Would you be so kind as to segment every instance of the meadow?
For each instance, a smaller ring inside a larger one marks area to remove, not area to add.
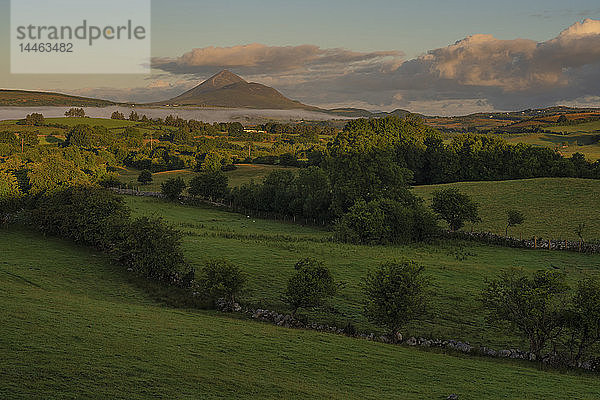
[[[141,185],[137,180],[140,170],[132,168],[121,168],[118,172],[120,176],[120,181],[125,184],[136,187],[141,191],[149,191],[160,192],[162,183],[169,179],[181,177],[188,183],[198,173],[188,169],[160,172],[153,174],[153,181],[147,185]],[[236,170],[224,172],[228,178],[230,187],[235,187],[247,184],[253,181],[257,183],[261,182],[268,174],[277,169],[287,169],[293,171],[298,169],[294,167],[285,167],[273,165],[253,164],[238,164]]]
[[[447,187],[455,187],[467,194],[480,204],[480,216],[482,221],[472,227],[478,231],[488,231],[504,235],[508,210],[515,209],[521,211],[525,217],[525,222],[521,225],[509,229],[509,236],[529,238],[535,237],[544,238],[578,240],[576,229],[580,223],[585,223],[584,240],[600,240],[600,181],[569,178],[540,178],[536,179],[487,182],[468,182],[439,185],[415,186],[414,192],[429,204],[435,191]],[[466,227],[471,230],[471,223]]]
[[[328,308],[318,311],[305,311],[304,315],[313,320],[344,326],[350,322],[363,331],[379,331],[363,317],[361,283],[367,271],[386,261],[395,260],[413,260],[423,265],[434,282],[431,295],[432,303],[427,317],[406,327],[403,333],[409,335],[461,340],[503,348],[514,346],[527,347],[520,339],[504,330],[485,324],[485,313],[479,297],[486,279],[493,278],[503,269],[522,268],[530,272],[540,269],[552,268],[563,270],[571,283],[587,275],[599,274],[600,256],[554,251],[511,249],[457,241],[443,241],[402,246],[363,246],[335,243],[330,240],[332,234],[325,229],[269,220],[263,220],[244,215],[208,208],[186,206],[150,198],[124,197],[135,215],[150,215],[163,217],[182,231],[185,255],[194,266],[200,266],[210,259],[223,258],[240,266],[249,275],[248,292],[245,298],[246,304],[288,312],[288,308],[281,300],[288,278],[292,275],[295,262],[306,257],[314,257],[323,261],[342,286]]]
[[[518,399],[597,399],[600,395],[597,376],[539,370],[531,363],[452,355],[400,346],[388,345],[311,331],[293,330],[231,317],[213,312],[172,308],[157,302],[131,282],[127,276],[102,255],[58,239],[50,238],[16,228],[2,228],[0,232],[0,323],[2,330],[0,337],[0,399],[76,399],[80,398],[143,399],[151,398],[204,399],[230,398],[383,399],[444,399],[452,392],[467,400]]]

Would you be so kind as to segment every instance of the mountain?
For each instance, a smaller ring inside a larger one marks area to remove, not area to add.
[[[26,91],[22,90],[8,90],[0,89],[0,106],[21,106],[25,107],[42,106],[56,106],[79,107],[103,107],[117,104],[110,101],[74,96],[67,95],[59,93],[47,92]]]
[[[289,99],[273,88],[257,83],[249,83],[237,75],[227,70],[224,70],[211,77],[199,85],[186,92],[161,104],[184,105],[209,106],[235,108],[272,109],[298,109],[320,111],[320,108],[305,105],[297,101]]]

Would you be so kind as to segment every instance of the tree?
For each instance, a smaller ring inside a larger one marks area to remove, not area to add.
[[[161,192],[167,199],[172,200],[177,200],[183,191],[186,187],[184,180],[180,177],[176,178],[171,178],[161,184]]]
[[[125,118],[124,114],[118,111],[114,111],[111,116],[111,119],[120,120],[125,120]]]
[[[214,172],[204,172],[193,178],[190,182],[188,191],[191,196],[196,197],[201,197],[213,199],[224,199],[227,195],[229,191],[228,184],[228,178],[224,173],[220,171]]]
[[[548,342],[557,338],[560,333],[562,325],[562,306],[565,302],[564,295],[568,288],[564,281],[564,275],[560,272],[552,270],[541,270],[536,272],[530,277],[521,270],[503,271],[498,278],[487,282],[486,287],[482,293],[482,301],[488,312],[488,321],[492,323],[501,322],[508,322],[529,340],[530,351],[539,359]]]
[[[22,195],[17,179],[12,173],[0,170],[0,225],[3,221],[4,217],[3,213],[9,213],[17,208],[20,199]]]
[[[205,156],[200,168],[203,171],[212,172],[220,171],[223,165],[222,162],[223,158],[222,155],[215,151],[209,151]]]
[[[27,125],[41,126],[45,123],[45,119],[41,113],[33,113],[28,115],[27,115],[24,121],[24,124]]]
[[[359,201],[335,223],[335,237],[339,240],[359,244],[374,244],[405,243],[429,239],[438,233],[437,221],[433,213],[421,204],[408,204],[388,199],[382,199],[369,202]]]
[[[523,214],[520,211],[516,210],[509,210],[507,214],[507,224],[506,229],[505,236],[508,236],[508,231],[509,227],[520,225],[524,222],[525,219]]]
[[[596,278],[585,278],[579,282],[566,313],[567,345],[572,363],[576,365],[585,357],[589,357],[593,346],[600,342],[600,281]]]
[[[563,114],[561,114],[557,120],[557,123],[560,124],[568,122],[568,118]]]
[[[141,184],[146,185],[152,182],[153,181],[152,172],[146,169],[141,171],[137,179]]]
[[[86,147],[90,147],[93,145],[94,133],[93,129],[89,125],[85,125],[79,124],[70,129],[67,135],[66,140],[67,145],[71,146]]]
[[[28,131],[24,131],[19,133],[19,138],[23,145],[27,147],[34,147],[38,145],[39,143],[39,138],[37,132]]]
[[[293,315],[296,314],[299,308],[317,307],[322,305],[327,299],[335,294],[337,289],[330,271],[318,260],[311,258],[305,258],[296,263],[295,267],[296,273],[289,279],[286,291],[283,297],[284,301],[291,306]]]
[[[68,117],[85,117],[85,110],[82,108],[70,108],[69,110],[65,112],[65,116]]]
[[[463,227],[466,221],[474,223],[481,221],[478,215],[478,205],[467,195],[462,193],[456,188],[448,188],[434,192],[432,204],[432,210],[447,222],[452,232],[456,231]]]
[[[130,115],[129,116],[129,120],[131,121],[135,121],[135,122],[139,121],[139,116],[136,111],[131,111]]]
[[[212,302],[213,306],[217,300],[224,299],[230,304],[235,303],[237,298],[243,291],[247,278],[239,267],[223,260],[211,260],[202,269],[197,281],[199,285],[201,292]]]
[[[427,306],[426,290],[430,284],[429,280],[423,273],[424,268],[413,262],[389,262],[381,265],[367,275],[363,282],[363,290],[365,297],[365,303],[364,308],[366,317],[372,322],[387,328],[394,338],[398,337],[399,330],[407,323],[422,316],[426,312]]]

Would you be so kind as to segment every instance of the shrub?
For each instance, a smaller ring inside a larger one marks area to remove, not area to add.
[[[436,220],[432,213],[420,204],[407,205],[395,200],[383,199],[369,202],[360,201],[338,220],[335,226],[335,236],[337,240],[359,244],[374,244],[405,243],[429,239],[437,234],[438,228]]]
[[[566,312],[565,324],[567,329],[566,343],[570,359],[575,366],[586,357],[592,356],[592,348],[600,342],[600,281],[596,278],[587,278],[579,281],[571,302]]]
[[[507,224],[506,229],[505,236],[508,236],[508,231],[509,227],[520,225],[525,221],[524,215],[519,211],[517,210],[509,210],[507,214]]]
[[[562,325],[562,307],[565,301],[564,295],[567,289],[562,273],[551,270],[545,270],[537,271],[532,277],[528,276],[521,270],[503,271],[498,278],[487,282],[487,286],[482,293],[482,301],[488,312],[488,322],[508,322],[526,337],[530,345],[530,351],[539,359],[543,350],[548,342],[557,338],[560,333]]]
[[[169,179],[161,184],[161,192],[167,199],[172,200],[177,200],[182,193],[186,186],[184,180],[180,177],[174,178]]]
[[[83,187],[70,187],[49,192],[39,197],[31,214],[33,224],[44,233],[69,238],[80,244],[90,245],[102,250],[111,250],[121,238],[123,222],[129,220],[129,209],[125,206],[122,198],[109,191],[99,188],[85,186]]]
[[[224,260],[214,260],[209,262],[203,267],[199,276],[197,282],[202,293],[211,301],[214,307],[217,300],[221,299],[225,299],[229,304],[233,304],[243,291],[247,278],[240,268]]]
[[[181,273],[187,273],[189,268],[184,258],[181,246],[181,233],[159,218],[142,217],[128,223],[124,228],[123,239],[115,247],[113,252],[119,261],[125,266],[132,269],[136,273],[151,279],[173,284],[179,284]]]
[[[381,265],[367,275],[363,282],[363,289],[365,297],[365,315],[370,321],[386,328],[392,333],[394,338],[398,337],[399,330],[407,323],[423,315],[426,311],[427,303],[426,289],[429,285],[429,279],[423,275],[423,267],[411,262],[389,262]]]
[[[205,172],[198,175],[191,180],[189,186],[189,194],[194,197],[200,197],[214,199],[224,199],[229,194],[228,181],[227,176],[220,171],[216,171],[212,172]]]
[[[317,307],[323,305],[326,299],[334,295],[337,289],[332,276],[330,272],[321,262],[311,258],[306,258],[296,263],[295,267],[296,273],[289,279],[286,291],[284,295],[283,300],[291,306],[294,316],[299,308]]]
[[[144,185],[146,185],[152,182],[153,181],[152,172],[146,169],[141,171],[137,179],[137,181]]]
[[[84,125],[80,124],[75,126],[69,130],[66,139],[66,144],[70,146],[89,147],[93,145],[94,134],[94,130],[88,125]]]

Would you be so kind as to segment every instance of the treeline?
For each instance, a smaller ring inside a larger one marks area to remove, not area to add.
[[[350,155],[364,152],[373,158],[384,158],[402,168],[406,168],[412,171],[415,184],[433,184],[466,181],[499,180],[519,179],[543,177],[572,177],[600,179],[600,162],[588,162],[582,154],[575,154],[569,158],[563,157],[552,149],[524,144],[510,145],[500,138],[483,135],[466,134],[454,138],[447,144],[437,131],[425,126],[417,119],[410,117],[404,121],[392,116],[381,119],[362,119],[349,122],[343,131],[330,143],[328,148],[330,159],[335,164],[339,158],[346,158]]]
[[[107,253],[125,267],[144,277],[161,282],[186,286],[191,270],[185,260],[181,248],[180,233],[160,219],[143,217],[132,219],[129,210],[125,205],[123,199],[108,191],[91,186],[74,186],[63,189],[50,191],[30,199],[30,224],[46,234],[68,238],[77,243],[90,246]]]

